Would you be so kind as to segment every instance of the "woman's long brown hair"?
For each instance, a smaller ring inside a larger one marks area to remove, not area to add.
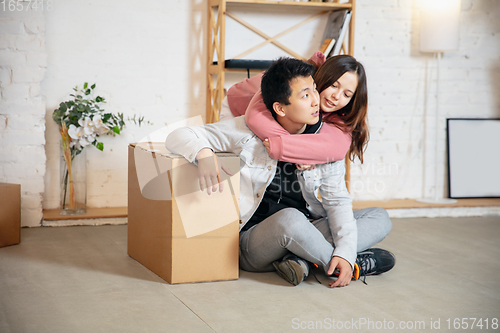
[[[345,132],[351,132],[352,138],[349,153],[350,160],[354,160],[356,155],[363,164],[363,155],[369,140],[369,133],[367,119],[367,110],[368,98],[366,74],[363,65],[357,61],[354,57],[347,55],[339,55],[327,59],[324,64],[319,67],[314,75],[314,79],[317,86],[317,90],[321,92],[336,82],[344,73],[349,72],[356,73],[358,77],[358,86],[350,102],[343,108],[331,114],[324,113],[324,121],[332,123]]]

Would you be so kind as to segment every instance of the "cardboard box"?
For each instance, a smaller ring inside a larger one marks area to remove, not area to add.
[[[233,154],[218,154],[218,159],[236,174],[231,177],[225,175],[223,180],[226,187],[223,192],[210,195],[200,191],[196,167],[181,156],[170,154],[163,143],[140,143],[129,145],[128,208],[128,254],[143,265],[171,284],[179,283],[230,280],[237,279],[239,272],[238,260],[239,242],[239,174],[240,158]]]
[[[17,184],[0,183],[0,247],[18,244],[20,243],[21,213],[21,186]]]

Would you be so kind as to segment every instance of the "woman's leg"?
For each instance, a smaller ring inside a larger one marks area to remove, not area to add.
[[[303,213],[293,208],[286,208],[274,214],[250,229],[240,234],[240,264],[241,268],[248,271],[263,272],[275,270],[272,264],[274,261],[281,260],[288,252],[292,252],[299,257],[322,266],[328,265],[331,259],[333,252],[333,248],[332,244],[328,242],[320,231],[307,219]]]

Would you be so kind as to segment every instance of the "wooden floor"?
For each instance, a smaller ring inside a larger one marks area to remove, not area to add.
[[[423,203],[413,199],[401,199],[382,201],[353,201],[353,209],[360,209],[370,207],[381,207],[385,209],[399,209],[422,208],[462,207],[496,207],[500,206],[500,198],[483,198],[479,199],[458,199],[456,203],[450,204],[437,204]],[[127,207],[112,207],[108,208],[88,208],[86,214],[82,215],[69,216],[60,214],[59,209],[43,210],[43,217],[45,221],[76,219],[116,218],[123,217],[127,217]]]
[[[319,284],[312,275],[295,288],[274,272],[258,273],[240,270],[239,280],[170,285],[127,254],[127,225],[55,228],[22,228],[21,244],[0,248],[0,332],[49,333],[140,332],[190,332],[203,333],[304,332],[299,324],[324,323],[316,332],[325,329],[327,324],[345,323],[344,329],[324,331],[333,332],[351,332],[347,327],[359,326],[353,332],[454,332],[454,318],[466,318],[470,328],[472,317],[482,318],[482,325],[488,320],[489,328],[460,329],[461,332],[493,332],[492,324],[500,313],[500,264],[499,255],[500,224],[497,217],[428,218],[398,219],[388,236],[377,247],[389,250],[396,255],[396,267],[385,274],[366,277],[367,286],[361,281],[352,281],[348,287],[328,289],[330,279],[317,267],[315,274]],[[396,328],[402,323],[407,329],[371,329],[366,327],[382,327],[382,322],[389,327],[392,322]],[[360,326],[361,318],[369,318],[364,327]],[[441,329],[429,326],[439,321]],[[448,317],[451,323],[448,331]]]

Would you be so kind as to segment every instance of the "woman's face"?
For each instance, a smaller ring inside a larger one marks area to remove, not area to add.
[[[332,112],[337,111],[341,109],[349,103],[355,92],[358,84],[358,77],[356,73],[350,72],[346,72],[335,82],[330,86],[323,90],[320,94],[320,109],[324,112]]]

